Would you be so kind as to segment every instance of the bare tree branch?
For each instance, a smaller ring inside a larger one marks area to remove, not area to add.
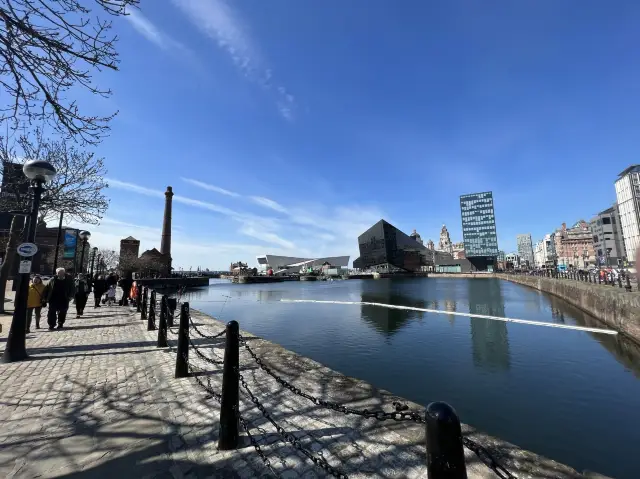
[[[100,257],[101,264],[104,266],[105,270],[113,270],[118,268],[120,261],[119,254],[115,250],[105,249],[98,249],[96,256],[96,258]]]
[[[111,21],[99,16],[126,16],[126,8],[138,6],[139,0],[0,0],[0,86],[7,94],[6,104],[0,104],[0,120],[12,120],[14,129],[22,123],[45,122],[67,137],[79,138],[83,144],[97,144],[109,131],[108,123],[116,115],[100,116],[82,115],[76,103],[65,98],[65,93],[73,87],[79,86],[93,94],[108,97],[112,91],[94,85],[91,73],[95,70],[117,70],[118,54],[114,47],[117,37],[110,35]],[[93,14],[87,4],[94,4],[99,12]]]
[[[105,179],[107,171],[104,165],[104,160],[93,153],[68,145],[68,141],[47,139],[43,137],[41,130],[37,129],[32,136],[23,135],[17,141],[19,152],[9,147],[4,139],[0,136],[0,158],[4,169],[7,163],[22,163],[25,158],[32,160],[46,160],[58,170],[55,178],[47,184],[42,196],[40,211],[40,219],[56,216],[62,211],[67,219],[90,224],[97,224],[108,208],[109,202],[103,191],[109,186]],[[10,179],[9,194],[3,191],[0,195],[0,211],[27,211],[30,200],[30,195],[25,187],[29,182],[24,175],[15,175]]]

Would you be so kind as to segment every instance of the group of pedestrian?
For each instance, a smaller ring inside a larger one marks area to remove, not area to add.
[[[48,305],[47,321],[49,330],[62,329],[65,322],[70,302],[74,299],[77,319],[83,316],[89,294],[93,291],[94,295],[94,308],[100,308],[103,295],[115,297],[116,286],[119,281],[117,276],[114,272],[105,277],[97,273],[93,278],[80,272],[74,281],[64,268],[57,268],[55,275],[45,287],[40,275],[35,275],[30,283],[27,304],[27,332],[30,332],[32,321],[35,314],[35,327],[39,330],[42,308]],[[125,298],[129,296],[133,281],[129,283],[124,280],[120,280],[124,292],[122,302],[125,303]]]

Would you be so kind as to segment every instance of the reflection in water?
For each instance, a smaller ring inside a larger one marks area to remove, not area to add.
[[[475,365],[493,371],[510,369],[510,356],[507,325],[505,322],[487,319],[471,318],[470,326],[472,339],[473,359]],[[468,280],[469,313],[505,317],[504,299],[502,294],[501,283],[497,280]]]
[[[397,309],[366,305],[361,305],[361,319],[372,326],[378,331],[390,336],[399,331],[405,323],[413,319],[420,319],[424,317],[424,312]],[[371,302],[407,306],[421,308],[428,307],[424,301],[400,294],[393,290],[393,282],[388,282],[382,291],[368,292],[362,290],[361,297],[361,302]]]
[[[640,379],[640,345],[620,334],[616,335],[609,335],[593,333],[587,333],[613,355],[614,358],[627,369],[633,372],[636,377]],[[549,301],[552,316],[558,321],[564,323],[566,317],[573,318],[576,325],[590,327],[595,327],[600,328],[604,327],[603,323],[597,320],[588,314],[553,295],[545,293],[540,293]]]
[[[455,300],[448,299],[444,301],[444,306],[446,311],[455,312],[456,312],[456,307],[457,305]],[[455,315],[447,315],[448,322],[452,325],[454,325],[455,321]]]

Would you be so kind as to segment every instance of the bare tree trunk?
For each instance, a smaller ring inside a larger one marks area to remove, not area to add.
[[[4,304],[5,294],[8,277],[13,267],[14,260],[16,255],[17,244],[24,226],[24,217],[19,215],[15,215],[12,220],[4,260],[0,269],[0,295],[3,299],[0,303],[0,313],[5,313]]]

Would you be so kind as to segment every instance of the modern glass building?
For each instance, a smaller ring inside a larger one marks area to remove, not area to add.
[[[460,196],[460,201],[463,237],[466,256],[478,270],[492,270],[499,252],[498,248],[496,227],[492,192],[483,192],[464,195]]]
[[[521,265],[532,267],[534,266],[534,254],[533,249],[532,238],[530,232],[525,234],[518,234],[516,238],[518,254],[520,255],[521,261]]]
[[[434,264],[426,247],[384,220],[381,220],[358,237],[360,257],[354,261],[353,267],[363,270],[374,270],[380,272],[416,272],[421,271]]]

